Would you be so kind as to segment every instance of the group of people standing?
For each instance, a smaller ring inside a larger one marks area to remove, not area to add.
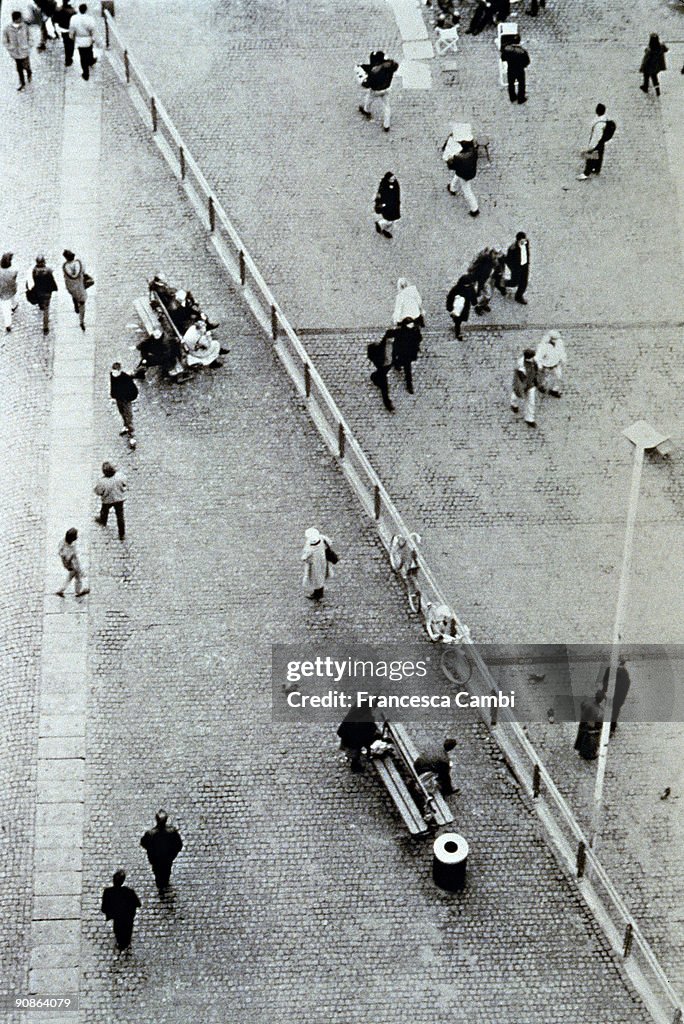
[[[26,18],[21,10],[13,11],[9,22],[3,31],[3,44],[16,65],[19,81],[18,91],[23,91],[32,80],[33,74],[30,58],[33,42],[31,30],[34,25],[39,27],[41,38],[38,51],[46,50],[48,41],[52,38],[60,37],[63,43],[65,68],[72,66],[75,52],[78,52],[83,80],[89,80],[90,70],[97,62],[95,48],[99,40],[95,18],[89,13],[87,4],[81,2],[77,9],[68,2],[58,3],[54,0],[35,0],[31,5],[32,17]]]

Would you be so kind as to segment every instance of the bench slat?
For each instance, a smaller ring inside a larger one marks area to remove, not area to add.
[[[428,831],[428,827],[399,774],[397,767],[390,759],[373,758],[373,763],[377,773],[381,779],[410,832],[415,835],[422,834]]]
[[[134,308],[143,326],[150,334],[155,330],[159,330],[159,320],[156,314],[152,308],[147,298],[142,297],[135,300],[134,304]]]

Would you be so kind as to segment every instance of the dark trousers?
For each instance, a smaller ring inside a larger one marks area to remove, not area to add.
[[[78,49],[79,57],[82,69],[82,77],[87,80],[89,79],[89,68],[94,65],[93,52],[93,46],[87,47],[79,47]]]
[[[585,175],[600,174],[603,160],[604,151],[604,147],[600,142],[596,149],[597,157],[588,157],[585,164],[584,173]]]
[[[109,504],[102,503],[99,519],[101,525],[106,526],[108,521],[110,511],[113,507],[116,517],[120,541],[124,539],[125,533],[124,504],[122,501]]]
[[[26,77],[30,83],[32,76],[32,71],[29,57],[15,59],[15,64],[17,69],[20,85],[22,87],[24,87],[26,83]]]
[[[371,373],[371,380],[380,390],[385,408],[391,411],[394,408],[389,395],[388,375],[390,367],[380,367]]]
[[[116,942],[120,949],[126,949],[131,943],[134,920],[133,916],[125,915],[127,916],[115,917],[113,920],[113,929]]]
[[[68,32],[62,32],[62,39],[64,48],[65,66],[71,66],[73,63],[75,44],[74,39],[72,39]]]
[[[528,285],[529,271],[529,264],[525,264],[519,268],[517,276],[515,298],[523,298]]]
[[[526,12],[532,16],[537,16],[540,8],[544,9],[546,5],[546,0],[531,0],[529,10]]]
[[[152,867],[157,887],[160,890],[165,888],[169,885],[172,866],[172,861],[165,861],[158,861],[150,862]]]
[[[414,393],[412,373],[412,361],[407,360],[403,365],[404,376],[407,390],[410,394]]]
[[[659,87],[658,72],[643,72],[643,84],[642,88],[647,93],[649,89],[649,82],[652,83],[657,94],[659,94]]]
[[[508,91],[511,102],[523,102],[525,98],[526,77],[524,68],[516,72],[510,69],[508,71]]]
[[[451,315],[454,327],[454,331],[456,339],[462,340],[461,326],[464,321],[463,317],[456,316],[452,313]]]

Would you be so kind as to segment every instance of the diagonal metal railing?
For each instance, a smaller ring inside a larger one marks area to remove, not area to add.
[[[124,41],[109,12],[104,12],[107,57],[115,73],[127,88],[128,95],[196,213],[218,255],[259,324],[266,333],[328,449],[332,452],[367,515],[374,521],[385,550],[395,549],[395,537],[405,541],[406,554],[400,559],[412,609],[419,614],[432,641],[446,643],[443,665],[447,678],[451,674],[446,656],[451,649],[466,653],[472,669],[467,688],[478,696],[490,695],[498,687],[471,639],[469,630],[449,607],[430,569],[417,548],[416,535],[410,533],[394,503],[345,420],[296,332],[292,327],[168,113]],[[603,931],[616,958],[657,1024],[682,1024],[682,1005],[651,947],[610,878],[573,813],[519,723],[505,709],[496,716],[483,716],[513,773],[543,827],[547,841]],[[446,605],[448,616],[441,614]]]

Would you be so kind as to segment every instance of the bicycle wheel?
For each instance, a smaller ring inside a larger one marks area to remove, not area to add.
[[[415,613],[419,612],[421,607],[421,595],[420,590],[415,582],[409,577],[407,577],[407,583],[408,601],[411,611]]]
[[[455,685],[464,685],[471,679],[473,668],[473,664],[466,646],[461,644],[452,644],[445,647],[441,655],[440,664],[442,670],[447,679]]]

